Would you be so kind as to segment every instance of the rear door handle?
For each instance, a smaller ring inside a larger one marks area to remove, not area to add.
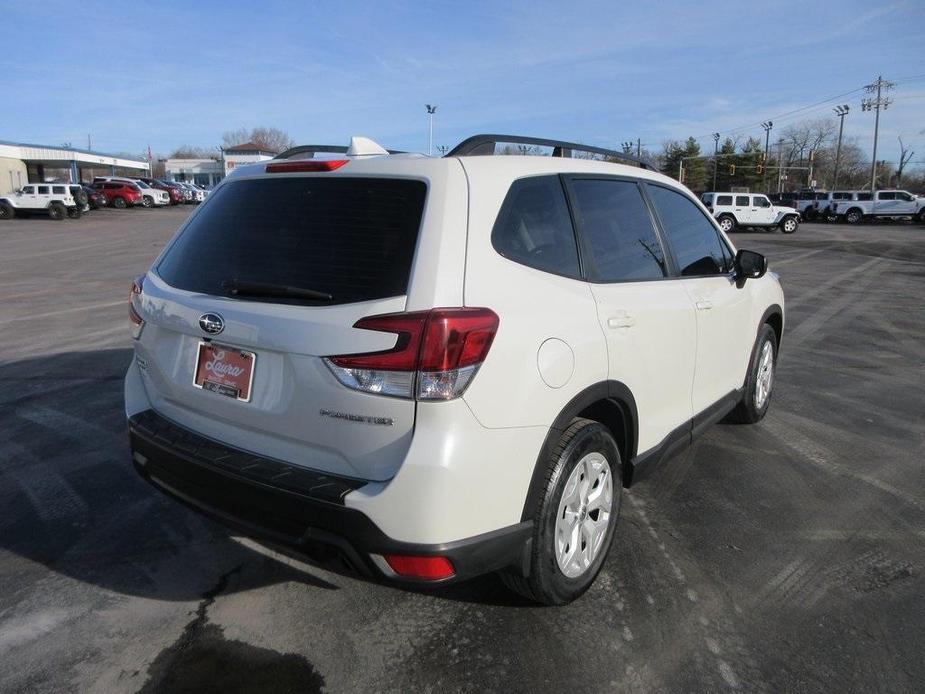
[[[710,310],[713,306],[712,302],[705,300],[699,300],[701,301],[696,301],[695,305],[698,310]]]
[[[628,328],[635,325],[635,320],[631,315],[624,313],[608,318],[608,326],[611,328]]]

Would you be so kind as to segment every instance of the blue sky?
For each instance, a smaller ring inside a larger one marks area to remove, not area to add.
[[[841,1],[738,3],[684,2],[346,2],[225,2],[153,0],[145,3],[0,2],[0,139],[55,144],[68,141],[85,146],[89,132],[96,150],[167,153],[180,144],[219,145],[223,131],[266,124],[286,129],[298,142],[342,143],[352,134],[368,135],[390,148],[427,149],[426,103],[437,103],[435,143],[450,145],[475,132],[503,132],[572,139],[609,147],[637,137],[657,150],[665,139],[694,135],[711,148],[710,132],[764,135],[758,123],[771,117],[779,129],[796,120],[831,114],[830,103],[782,118],[775,117],[859,87],[882,75],[897,82],[895,102],[882,118],[881,153],[895,159],[898,134],[925,159],[925,4],[920,0],[890,3]],[[851,106],[845,133],[869,149],[874,117],[860,111],[861,91],[838,100]]]

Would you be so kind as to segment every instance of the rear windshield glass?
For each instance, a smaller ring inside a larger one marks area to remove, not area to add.
[[[277,303],[341,304],[405,295],[421,221],[426,191],[423,181],[334,177],[294,177],[290,178],[245,180],[226,184],[211,195],[203,209],[191,221],[160,262],[156,271],[171,287],[214,295],[228,295],[228,282],[249,282],[307,289],[331,294],[332,300],[249,296],[247,300],[265,300]]]

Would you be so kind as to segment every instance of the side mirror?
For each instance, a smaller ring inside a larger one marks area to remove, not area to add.
[[[757,252],[746,250],[739,250],[736,255],[734,265],[738,285],[742,287],[747,279],[758,279],[766,274],[768,267],[768,262],[765,256]]]

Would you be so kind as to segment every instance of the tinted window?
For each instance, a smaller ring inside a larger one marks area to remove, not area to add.
[[[24,193],[29,194],[33,194],[35,189],[31,186],[26,186],[22,189]]]
[[[49,187],[47,186],[38,186],[37,189],[38,194],[48,194],[49,192]]]
[[[833,199],[838,200],[849,200],[852,198],[852,194],[849,192],[837,192],[832,194]]]
[[[733,203],[733,197],[730,195],[723,195],[717,197],[717,205],[722,205],[731,206]]]
[[[664,277],[665,261],[663,251],[655,231],[650,214],[637,184],[630,181],[577,179],[572,182],[574,191],[580,230],[591,255],[588,262],[591,279],[604,282],[640,280]]]
[[[871,199],[871,193],[867,192],[868,193],[857,193],[856,198],[856,200],[861,201],[870,201]]]
[[[904,192],[900,192],[896,194],[898,199],[905,201],[913,201],[914,197],[910,194]]]
[[[878,193],[878,200],[896,200],[896,193],[892,192],[882,192]]]
[[[245,180],[232,183],[217,191],[179,236],[156,269],[167,283],[183,290],[226,296],[228,281],[264,283],[316,290],[331,294],[333,299],[322,304],[357,302],[406,294],[427,189],[423,182],[408,180],[316,177],[295,177],[291,178]],[[273,298],[274,303],[318,303],[314,300]]]
[[[65,190],[64,186],[53,186],[51,191],[55,194],[64,194]]]
[[[766,208],[771,206],[770,201],[766,198],[762,196],[753,196],[753,206],[761,208]]]
[[[746,207],[750,205],[750,200],[748,196],[736,196],[736,203],[735,201],[736,206],[746,206]]]
[[[517,180],[512,185],[502,206],[492,232],[492,243],[497,252],[511,260],[543,271],[575,278],[580,276],[577,248],[574,234],[562,185],[557,176],[543,176]]]
[[[725,246],[721,242],[714,226],[695,204],[685,196],[672,190],[658,186],[650,185],[648,190],[681,272],[682,276],[697,276],[725,273],[727,264]]]

